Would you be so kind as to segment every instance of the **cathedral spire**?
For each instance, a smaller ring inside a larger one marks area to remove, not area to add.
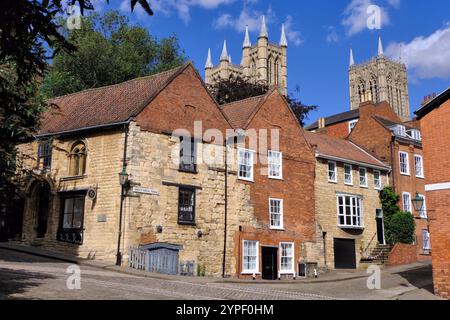
[[[208,51],[207,62],[206,60],[205,68],[213,68],[212,60],[211,55],[211,51],[209,47]]]
[[[354,60],[353,51],[354,50],[350,49],[350,66],[353,66],[355,64]]]
[[[265,16],[263,14],[262,19],[261,28],[260,32],[259,37],[263,37],[268,38],[268,34],[267,29]]]
[[[287,47],[288,45],[288,44],[285,31],[285,26],[286,25],[282,24],[281,36],[279,45],[283,47]]]
[[[384,54],[383,46],[382,43],[381,36],[379,36],[378,43],[378,56],[383,56]]]
[[[249,34],[249,30],[248,26],[246,26],[245,37],[243,45],[243,48],[250,48],[251,46],[251,44]]]
[[[231,54],[228,55],[228,60],[231,65],[232,63],[232,61]]]
[[[225,39],[224,42],[222,53],[221,56],[221,61],[225,60],[228,61],[229,57],[227,50],[227,44]]]

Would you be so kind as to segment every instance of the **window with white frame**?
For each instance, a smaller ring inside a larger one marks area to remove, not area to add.
[[[269,150],[268,153],[268,167],[269,173],[268,171],[269,178],[276,179],[282,179],[282,153],[280,152],[273,151]]]
[[[404,175],[408,175],[410,174],[409,163],[409,157],[407,152],[400,152],[399,155],[400,169],[400,173]]]
[[[344,180],[345,184],[350,185],[354,184],[353,183],[353,174],[352,165],[346,164],[344,164]]]
[[[402,197],[403,211],[412,213],[411,206],[411,197],[410,193],[406,192],[403,192],[402,195]]]
[[[275,199],[271,198],[269,201],[270,224],[271,229],[282,229],[283,227],[283,200],[279,199]]]
[[[380,171],[376,170],[373,171],[374,183],[374,188],[378,190],[381,190],[382,186],[381,175]]]
[[[354,121],[350,121],[349,124],[349,132],[350,134],[356,125],[357,125],[358,121],[359,120],[352,120]]]
[[[338,226],[342,227],[357,228],[363,228],[363,202],[362,198],[358,196],[344,195],[337,195],[338,215]]]
[[[280,252],[281,250],[280,259],[280,273],[287,273],[291,274],[295,272],[294,265],[294,243],[280,243]]]
[[[254,169],[253,164],[253,152],[249,150],[245,149],[238,149],[238,175],[239,179],[241,179],[251,181],[253,180],[253,173]]]
[[[366,187],[368,186],[367,175],[367,169],[365,168],[359,168],[359,172],[360,184],[361,187]]]
[[[259,254],[258,256],[259,248],[259,242],[257,241],[248,241],[244,240],[243,243],[243,273],[258,273],[259,269],[258,267],[259,261]]]
[[[423,157],[419,155],[414,155],[415,173],[416,177],[423,178],[424,178],[423,161]]]
[[[424,195],[419,194],[419,197],[423,198],[423,207],[420,213],[420,217],[423,219],[427,219],[428,215],[427,217],[426,199]]]
[[[336,162],[332,161],[328,161],[328,181],[331,182],[337,182],[337,167]]]
[[[423,229],[422,232],[422,238],[423,246],[423,250],[431,250],[430,234],[428,230],[427,229]]]

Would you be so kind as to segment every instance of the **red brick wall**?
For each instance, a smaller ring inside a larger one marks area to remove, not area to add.
[[[450,300],[450,190],[446,190],[442,190],[427,192],[427,203],[428,209],[432,210],[429,214],[431,218],[430,222],[433,269],[433,277],[435,293]],[[449,146],[450,136],[450,101],[448,101],[438,108],[432,111],[421,119],[421,123],[423,139],[425,164],[425,176],[427,184],[445,183],[450,181],[450,150]]]
[[[343,123],[339,123],[328,126],[324,129],[323,129],[326,134],[333,137],[340,138],[346,138],[349,134],[349,122],[341,122]]]
[[[394,266],[395,265],[403,265],[410,264],[416,262],[417,262],[417,245],[410,245],[397,243],[393,248],[389,256],[388,265]]]
[[[258,229],[243,226],[243,231],[235,235],[235,239],[240,242],[240,247],[236,247],[237,265],[240,274],[242,267],[242,240],[258,240],[261,246],[279,246],[279,242],[295,242],[295,267],[299,258],[301,246],[305,241],[315,241],[314,177],[315,173],[315,159],[303,136],[302,130],[280,94],[276,91],[271,94],[255,116],[247,129],[267,129],[269,134],[268,149],[271,149],[270,129],[280,129],[280,150],[283,154],[283,180],[277,180],[269,179],[267,175],[267,166],[262,164],[258,161],[254,169],[254,183],[241,181],[251,185],[251,198],[254,208],[256,217],[262,228]],[[283,199],[284,209],[284,225],[285,231],[275,231],[269,229],[269,198],[278,198]],[[257,156],[267,157],[267,152]]]

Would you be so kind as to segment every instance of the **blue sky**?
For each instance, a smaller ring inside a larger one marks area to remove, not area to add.
[[[320,1],[292,0],[148,0],[156,14],[152,17],[147,17],[139,7],[130,15],[129,0],[111,0],[108,6],[101,0],[95,0],[96,10],[116,9],[129,16],[132,22],[144,26],[156,37],[165,37],[174,34],[179,38],[181,46],[203,75],[203,70],[208,48],[212,49],[213,63],[218,63],[223,42],[226,38],[234,64],[241,60],[241,50],[245,25],[250,25],[252,44],[257,38],[261,15],[266,14],[270,41],[279,42],[281,23],[286,25],[289,45],[288,52],[288,85],[291,93],[298,84],[300,88],[300,99],[306,104],[318,104],[321,108],[310,116],[310,120],[349,110],[348,76],[349,50],[353,48],[356,64],[376,56],[378,35],[382,37],[386,55],[398,60],[401,47],[404,61],[408,66],[410,99],[412,112],[419,107],[424,95],[441,92],[450,85],[450,0],[324,0]],[[368,18],[367,7],[372,4],[377,5],[381,10],[381,29],[368,30],[366,22]]]

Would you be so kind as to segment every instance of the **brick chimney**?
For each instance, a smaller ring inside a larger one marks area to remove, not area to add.
[[[437,95],[438,94],[434,93],[427,96],[424,96],[424,98],[422,102],[421,101],[421,105],[422,107],[430,101],[434,99],[434,97],[435,99]]]

